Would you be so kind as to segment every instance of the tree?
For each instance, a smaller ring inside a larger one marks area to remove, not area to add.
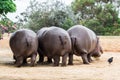
[[[111,4],[107,4],[103,7],[105,8],[102,8],[102,5],[97,5],[95,11],[95,17],[92,19],[95,20],[99,22],[101,26],[106,27],[111,27],[117,22],[118,18],[118,12],[115,7]],[[93,26],[94,28],[94,25],[90,25]],[[99,26],[98,24],[97,26]],[[88,23],[88,20],[87,21]],[[90,20],[89,19],[89,21],[90,21]],[[93,23],[92,22],[92,24],[93,24]],[[88,24],[88,26],[89,26],[89,25]]]
[[[14,2],[12,1],[14,0],[1,0],[0,3],[0,14],[4,15],[8,13],[9,12],[15,12],[16,10],[16,6]]]
[[[87,18],[93,18],[94,16],[94,8],[95,0],[74,0],[76,1],[72,2],[72,6],[71,4],[73,11],[76,13],[74,14],[78,14],[78,12],[81,17],[81,19],[87,19],[85,18],[89,19]]]
[[[80,24],[82,24],[90,28],[95,31],[95,32],[99,34],[100,33],[102,34],[104,32],[99,32],[102,31],[104,27],[105,28],[107,28],[103,30],[106,30],[110,27],[114,27],[112,26],[117,25],[118,17],[119,12],[118,11],[119,4],[113,0],[75,0],[72,4],[72,9],[74,10],[75,14],[81,16],[79,20],[80,20]],[[107,34],[107,31],[103,31],[106,32]],[[112,30],[112,29],[113,28],[109,29]],[[117,3],[117,7],[116,5]]]
[[[11,22],[6,16],[7,13],[10,12],[15,12],[16,10],[16,6],[14,2],[12,1],[14,0],[1,0],[0,3],[0,24],[1,24],[8,27],[9,28],[7,25],[9,25]],[[0,39],[2,34],[2,32],[1,34],[2,28],[0,28],[1,29],[0,34]],[[9,22],[10,22],[10,23],[9,24]]]
[[[54,26],[61,27],[65,29],[67,29],[72,26],[76,23],[76,19],[73,12],[69,6],[67,6],[58,0],[52,0],[52,1],[50,0],[46,2],[39,3],[35,0],[34,0],[30,2],[30,6],[27,8],[26,12],[23,12],[22,15],[24,17],[19,18],[19,23],[24,23],[22,24],[26,23],[25,26],[32,29],[32,30],[37,31],[41,28],[43,27],[47,27]]]

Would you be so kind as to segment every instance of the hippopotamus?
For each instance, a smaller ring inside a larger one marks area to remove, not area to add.
[[[42,28],[37,34],[38,34],[38,39],[39,45],[38,49],[40,49],[38,53],[41,55],[41,54],[48,57],[49,59],[53,59],[53,62],[54,66],[59,66],[60,56],[62,56],[62,62],[61,66],[66,66],[66,63],[68,54],[71,50],[71,40],[69,34],[64,29],[54,26],[50,26],[52,27],[48,27],[46,30],[46,28]],[[41,61],[41,59],[38,60]],[[42,36],[41,34],[42,32]]]
[[[34,66],[35,64],[37,53],[38,43],[38,39],[36,33],[31,30],[25,29],[21,29],[19,30],[18,30],[11,35],[9,42],[10,47],[13,53],[13,57],[15,60],[15,66],[17,67],[21,67],[22,64],[24,64],[24,61],[25,63],[27,58],[31,58],[31,64],[29,65]]]
[[[71,38],[72,46],[72,50],[69,54],[69,59],[68,64],[71,65],[73,64],[73,54],[78,55],[76,56],[81,56],[84,64],[88,64],[92,61],[91,56],[96,57],[100,57],[101,53],[99,52],[102,52],[102,49],[99,43],[99,40],[97,36],[93,31],[86,27],[81,25],[76,25],[74,26],[67,30],[67,31],[69,34]]]
[[[44,54],[41,50],[43,41],[42,43],[41,39],[42,41],[42,34],[48,30],[50,29],[47,27],[43,27],[45,28],[40,28],[42,29],[38,30],[37,34],[38,40],[38,47],[39,59],[38,64],[39,62],[39,64],[44,62],[44,55],[42,54]],[[50,63],[52,63],[52,58],[47,57],[48,60],[47,61],[48,65]]]

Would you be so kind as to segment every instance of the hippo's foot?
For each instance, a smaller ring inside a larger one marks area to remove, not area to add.
[[[31,61],[30,66],[33,67],[34,67],[36,63],[33,61]]]
[[[88,58],[88,62],[91,63],[93,60],[90,58]]]
[[[21,67],[21,64],[15,64],[15,67]]]
[[[93,61],[90,54],[87,55],[88,62],[92,63],[91,62]]]
[[[17,67],[21,67],[23,63],[23,56],[22,58],[21,56],[17,58],[15,62],[15,66]]]
[[[54,61],[54,65],[52,66],[59,66],[60,56],[57,56],[57,55],[53,57]]]
[[[37,52],[34,52],[31,57],[31,67],[35,66],[36,56],[37,56]]]
[[[23,65],[26,65],[27,63],[27,59],[24,59],[23,61]]]
[[[59,66],[59,62],[54,62],[53,66],[55,67]]]
[[[65,64],[61,64],[62,67],[66,67],[68,65]]]
[[[33,67],[36,65],[34,64],[29,65],[32,67]]]
[[[48,58],[47,63],[50,64],[52,63],[52,58]]]
[[[39,61],[36,63],[41,64],[44,62]]]
[[[36,63],[41,64],[43,64],[44,60],[43,56],[42,58],[40,57],[39,61]]]
[[[36,62],[39,64],[43,64],[44,60],[44,57],[42,56],[40,56],[39,60]]]
[[[83,62],[83,64],[89,64],[89,62]]]
[[[94,61],[91,59],[87,61],[91,62],[90,63]]]
[[[16,61],[14,61],[13,64],[16,64]]]
[[[87,53],[82,53],[81,55],[83,62],[83,64],[89,64],[88,57],[87,58]]]
[[[72,65],[74,64],[69,62],[68,65]]]
[[[46,64],[51,64],[53,62],[46,61],[42,63]]]
[[[59,64],[55,64],[52,66],[56,67],[60,65]]]

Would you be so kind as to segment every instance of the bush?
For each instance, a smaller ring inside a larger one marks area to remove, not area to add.
[[[118,36],[120,36],[120,29],[117,29],[113,31],[113,35]]]
[[[86,26],[92,30],[98,35],[120,35],[120,29],[118,29],[120,25],[120,23],[119,25],[120,20],[117,21],[114,25],[115,26],[106,26],[108,27],[104,26],[104,27],[100,24],[98,20],[94,19],[91,19],[84,22],[85,27]]]

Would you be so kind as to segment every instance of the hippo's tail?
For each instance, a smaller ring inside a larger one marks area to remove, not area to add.
[[[73,37],[71,39],[72,45],[72,49],[74,52],[75,49],[75,45],[76,47],[77,42],[75,37]]]
[[[60,35],[59,37],[60,41],[63,48],[63,50],[65,46],[64,46],[66,43],[62,37]]]
[[[31,42],[28,42],[27,37],[26,39],[26,43],[27,47],[30,47],[31,46]]]

